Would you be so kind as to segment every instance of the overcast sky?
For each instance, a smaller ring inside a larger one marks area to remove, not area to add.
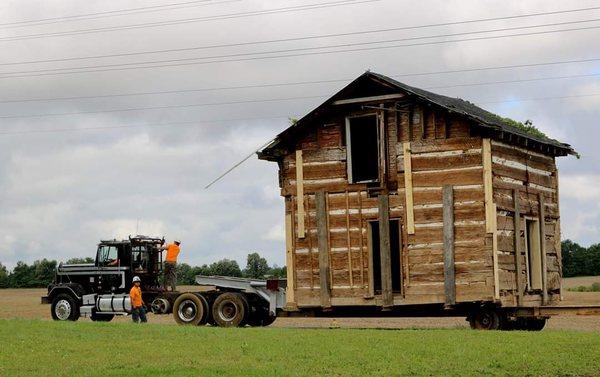
[[[252,159],[206,191],[203,186],[288,126],[287,117],[301,117],[367,68],[419,87],[467,99],[501,115],[523,121],[528,119],[550,136],[573,145],[583,158],[559,158],[562,239],[570,238],[584,245],[600,242],[600,155],[598,151],[600,102],[600,61],[413,76],[396,75],[600,58],[600,26],[600,22],[586,22],[495,32],[342,47],[358,51],[318,54],[313,52],[334,50],[328,46],[600,19],[600,10],[362,34],[232,46],[241,43],[376,30],[600,6],[597,1],[486,1],[478,0],[410,1],[384,0],[220,19],[206,17],[335,2],[331,0],[253,0],[198,2],[137,12],[105,13],[110,11],[188,2],[183,0],[94,1],[30,0],[4,0],[0,6],[0,261],[11,268],[20,260],[28,262],[45,257],[60,260],[94,255],[97,241],[139,233],[183,239],[181,261],[193,264],[209,263],[225,257],[236,259],[243,267],[247,253],[257,251],[272,263],[284,264],[283,200],[279,195],[276,164]],[[203,91],[197,90],[323,80],[341,80],[336,82]],[[533,32],[538,34],[447,43],[422,44],[447,39],[466,39]],[[63,59],[154,51],[159,50],[179,51],[71,60]],[[455,85],[531,79],[552,78],[514,83],[459,86]],[[273,57],[283,54],[239,55],[295,49],[285,57]],[[107,28],[111,30],[51,36],[47,34]],[[111,94],[185,91],[181,92],[115,97]],[[363,50],[371,47],[421,43],[415,46]],[[586,28],[586,30],[539,34],[545,30]],[[86,72],[59,74],[59,68],[78,68]],[[160,62],[161,67],[140,68],[140,62]],[[99,98],[47,100],[81,96]],[[116,28],[141,24],[155,24],[134,28]],[[76,19],[65,16],[97,14]],[[228,55],[210,60],[192,59]],[[325,46],[322,50],[296,50]],[[39,23],[15,22],[45,19]],[[222,47],[188,49],[226,44]]]

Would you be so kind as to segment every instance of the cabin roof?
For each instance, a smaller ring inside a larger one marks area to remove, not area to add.
[[[276,160],[281,157],[281,150],[288,146],[313,123],[312,121],[321,116],[333,102],[342,98],[350,90],[357,88],[366,81],[374,81],[384,86],[403,93],[409,96],[443,108],[453,113],[462,115],[474,121],[477,125],[490,131],[492,137],[502,139],[512,144],[524,145],[530,148],[534,147],[539,151],[554,156],[564,156],[570,154],[577,155],[576,151],[568,144],[544,136],[532,134],[511,124],[503,118],[462,99],[445,96],[407,85],[384,75],[373,72],[367,71],[281,133],[268,145],[258,153],[259,159]]]

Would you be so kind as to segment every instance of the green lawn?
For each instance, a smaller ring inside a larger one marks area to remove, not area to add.
[[[264,328],[228,329],[204,327],[187,327],[155,324],[139,325],[124,323],[95,323],[84,321],[73,323],[61,323],[46,321],[0,320],[0,376],[21,375],[147,376],[170,375],[237,375],[252,376],[321,375],[356,376],[375,375],[447,375],[464,376],[497,375],[554,376],[598,376],[600,372],[600,333],[558,331],[526,332],[490,332],[467,330],[410,330],[302,329]]]

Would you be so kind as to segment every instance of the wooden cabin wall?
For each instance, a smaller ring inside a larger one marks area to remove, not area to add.
[[[506,251],[505,224],[507,198],[505,190],[497,184],[506,170],[502,170],[498,144],[493,142],[494,199],[498,207],[498,223],[499,270],[494,268],[492,235],[486,229],[486,214],[482,139],[470,122],[460,117],[428,106],[411,105],[398,107],[399,111],[379,111],[380,119],[385,120],[386,160],[386,178],[381,192],[390,196],[390,219],[399,219],[402,226],[402,293],[394,296],[394,304],[445,303],[444,275],[442,201],[442,186],[451,184],[454,189],[454,243],[456,302],[494,300],[495,279],[502,281],[500,287],[505,296],[509,283],[506,264],[511,250]],[[315,193],[324,189],[327,202],[327,233],[331,305],[382,305],[379,296],[372,297],[370,287],[369,220],[379,220],[378,193],[370,192],[366,184],[348,184],[345,140],[345,115],[357,115],[361,111],[351,111],[332,116],[316,126],[313,132],[298,140],[296,150],[301,152],[301,161],[295,151],[285,156],[281,165],[281,193],[286,199],[286,214],[291,219],[288,278],[294,290],[292,305],[304,307],[321,306],[320,291],[320,274]],[[405,150],[409,152],[412,188],[406,187]],[[557,221],[546,224],[557,228],[547,234],[547,243],[557,243],[555,235],[558,225]],[[558,214],[551,197],[547,196],[547,216]],[[302,166],[302,197],[298,197],[298,160]],[[553,266],[557,259],[550,251],[560,247],[554,244],[548,251],[548,266]],[[414,233],[407,231],[408,213],[412,208]],[[305,236],[301,238],[299,221],[303,224]],[[543,185],[546,178],[530,178]],[[409,190],[412,194],[412,204],[406,203]],[[523,200],[524,211],[529,207]],[[510,169],[513,180],[516,172]]]
[[[547,291],[551,294],[549,300],[559,300],[561,275],[560,224],[557,171],[554,158],[518,147],[491,140],[494,198],[497,208],[498,248],[500,287],[504,304],[518,304],[517,275],[521,278],[523,304],[542,304],[542,296],[539,291],[530,291],[526,290],[525,235],[525,217],[540,218],[540,195],[543,201],[544,221],[543,229],[546,258]],[[520,217],[520,228],[515,237],[514,215],[515,211],[515,189],[517,194]],[[517,274],[515,254],[515,239],[520,251],[520,270]]]
[[[406,107],[401,117],[398,135],[397,158],[399,192],[403,198],[411,188],[406,186],[405,155],[402,148],[408,143],[411,170],[414,223],[414,234],[405,234],[404,254],[406,297],[415,297],[424,302],[444,302],[444,277],[442,199],[442,186],[454,185],[455,278],[457,302],[464,301],[491,299],[493,294],[492,245],[485,231],[485,218],[482,155],[482,138],[473,134],[470,124],[465,120],[444,112],[435,112],[429,107]],[[414,113],[421,114],[415,118]]]

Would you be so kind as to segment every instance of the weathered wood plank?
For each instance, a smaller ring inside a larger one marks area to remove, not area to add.
[[[293,261],[293,253],[294,249],[293,242],[293,228],[292,217],[291,213],[285,215],[285,224],[286,246],[286,263],[287,277],[288,281],[286,291],[286,298],[287,302],[286,305],[291,308],[296,308],[295,293],[295,281],[294,277],[295,273],[295,267]]]
[[[514,189],[513,193],[514,205],[514,229],[518,231],[514,231],[514,239],[515,261],[515,273],[517,296],[517,305],[522,307],[523,303],[523,288],[521,258],[522,258],[521,253],[520,241],[521,217],[519,203],[519,191]]]
[[[345,201],[346,207],[346,213],[347,245],[348,253],[347,251],[348,261],[348,269],[350,286],[354,286],[352,271],[353,271],[352,264],[352,260],[351,251],[352,247],[351,238],[350,234],[351,234],[350,222],[349,209],[349,198],[348,191],[346,191],[345,195],[346,203]],[[362,228],[360,232],[362,235]]]
[[[454,210],[453,189],[451,185],[447,185],[443,187],[443,227],[444,237],[443,241],[444,255],[444,290],[446,298],[445,303],[447,305],[454,305],[456,302],[456,291],[454,271]]]
[[[491,234],[495,228],[495,214],[493,210],[494,201],[493,200],[493,192],[492,169],[491,144],[490,139],[483,139],[482,149],[483,151],[483,178],[485,199],[486,219],[486,231]]]
[[[324,191],[320,191],[316,193],[317,227],[318,238],[319,260],[320,290],[321,306],[325,308],[331,307],[330,275],[329,254],[328,230],[327,223],[326,196]]]
[[[298,233],[297,234],[298,238],[305,238],[305,213],[304,202],[303,169],[303,165],[302,150],[296,150],[296,186],[297,190],[296,194],[297,212]]]
[[[403,144],[404,166],[404,180],[405,184],[404,187],[406,206],[406,223],[407,233],[411,235],[415,233],[414,213],[413,204],[413,183],[412,178],[411,155],[411,142],[407,142]]]
[[[379,197],[379,242],[380,252],[381,274],[382,295],[383,303],[383,307],[386,308],[393,306],[392,278],[391,271],[391,258],[390,235],[389,208],[389,199],[387,194],[381,194]]]
[[[543,195],[539,195],[539,217],[540,243],[542,263],[542,289],[543,303],[544,305],[548,304],[548,283],[547,264],[545,228],[545,221],[544,200]]]

